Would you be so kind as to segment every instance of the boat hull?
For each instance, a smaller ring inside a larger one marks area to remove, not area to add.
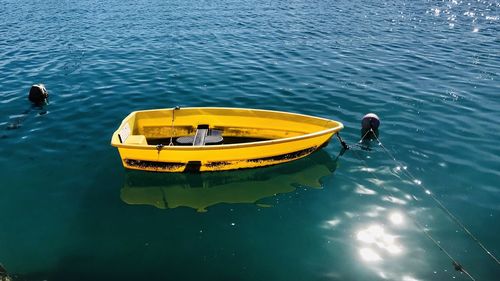
[[[113,135],[112,144],[117,147],[124,167],[128,169],[162,172],[195,172],[218,171],[259,167],[280,164],[305,157],[328,143],[333,135],[343,128],[342,124],[337,122],[322,129],[311,133],[294,135],[277,139],[236,144],[196,146],[156,145],[134,144],[120,143],[117,135],[120,129]],[[279,123],[278,117],[288,122],[295,119],[300,120],[301,116],[313,119],[318,122],[322,120],[321,124],[331,120],[282,112],[257,110],[252,110],[252,116],[257,116],[261,119],[266,117],[269,111],[273,118],[270,123]],[[125,119],[120,128],[127,122],[133,127],[132,132],[141,132],[141,129],[137,129],[137,123],[132,114]],[[276,128],[269,126],[265,127],[261,125],[262,130],[254,127],[255,132],[263,132],[267,134]],[[211,115],[219,111],[225,114],[235,109],[211,108]],[[258,120],[247,119],[247,123],[256,124]],[[178,116],[178,122],[182,123],[182,118]],[[236,112],[238,116],[245,114],[241,112]],[[179,111],[173,114],[180,116]],[[180,109],[185,111],[190,109]],[[222,123],[218,123],[220,128]],[[236,109],[240,111],[245,109]],[[243,126],[246,124],[237,124]]]

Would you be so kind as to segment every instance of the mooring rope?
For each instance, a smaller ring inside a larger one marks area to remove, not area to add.
[[[180,108],[181,107],[177,106],[176,107],[172,109],[172,115],[171,126],[171,130],[170,134],[171,134],[169,146],[173,146],[174,127],[175,111],[175,110],[179,110]]]
[[[467,276],[474,281],[476,280],[467,270],[440,245],[438,241],[433,238],[428,232],[410,212],[408,215],[412,220],[420,231],[424,233],[439,249],[445,253],[448,258],[452,261],[452,265],[454,266],[455,270],[463,273]],[[363,163],[364,166],[369,173],[380,182],[382,182],[382,180],[370,169],[366,163],[366,161],[361,158],[355,150],[352,150],[358,160]],[[397,197],[387,188],[383,185],[381,185],[384,190],[393,198]]]
[[[417,220],[413,219],[413,221],[428,238],[443,252],[447,255],[450,260],[452,260],[452,264],[454,267],[456,271],[462,272],[466,275],[472,280],[475,281],[476,279],[457,261],[439,244],[439,242],[434,239],[428,232]]]
[[[375,134],[371,128],[369,131],[368,129],[365,133],[358,142],[358,143],[362,143],[367,135],[370,133],[371,133]]]
[[[499,265],[500,265],[500,262],[496,256],[489,250],[484,245],[476,236],[472,234],[470,230],[444,205],[433,193],[431,190],[426,187],[409,171],[405,168],[404,164],[397,160],[394,156],[383,144],[373,131],[370,129],[373,134],[379,145],[398,166],[402,167],[402,171],[414,184],[418,186],[427,194],[431,197],[434,201],[464,232],[473,240],[477,243],[479,247]]]

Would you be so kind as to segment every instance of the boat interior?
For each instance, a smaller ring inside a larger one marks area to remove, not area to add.
[[[203,108],[188,109],[154,110],[134,112],[125,120],[118,135],[120,140],[125,139],[125,144],[151,145],[197,146],[232,144],[253,142],[294,137],[332,128],[339,125],[334,121],[301,115],[269,111],[226,109],[215,108],[211,109]],[[123,127],[129,124],[129,136],[123,137]]]

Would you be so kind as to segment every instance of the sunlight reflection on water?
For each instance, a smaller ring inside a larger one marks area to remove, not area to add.
[[[356,236],[357,240],[361,242],[365,246],[371,246],[371,248],[363,247],[360,251],[361,258],[365,261],[372,261],[376,255],[372,255],[382,252],[386,252],[392,255],[397,255],[402,253],[402,247],[397,242],[397,237],[389,233],[380,225],[372,225],[358,232]],[[367,251],[368,248],[371,251]]]
[[[395,233],[397,230],[402,231],[406,221],[406,218],[400,210],[386,210],[386,216],[379,215],[378,218],[385,217],[386,221],[373,221],[362,226],[361,229],[356,230],[354,235],[357,246],[357,251],[359,259],[370,269],[374,271],[383,279],[393,279],[395,272],[387,271],[387,263],[396,261],[394,259],[399,257],[405,254],[404,246],[401,240],[401,236]],[[401,280],[418,280],[407,274],[406,274],[397,278]]]

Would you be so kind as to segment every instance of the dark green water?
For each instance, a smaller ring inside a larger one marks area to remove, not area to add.
[[[500,148],[498,144],[500,97],[499,1],[493,0],[471,1],[256,1],[11,1],[0,1],[0,261],[16,280],[471,280],[453,269],[450,259],[424,234],[422,227],[478,280],[499,280],[500,268],[432,200],[420,186],[430,190],[496,257],[500,255],[499,227],[500,205]],[[341,134],[351,144],[359,139],[360,118],[367,112],[376,112],[382,119],[380,139],[402,164],[394,163],[376,142],[369,151],[356,149],[338,157],[340,149],[337,141],[306,159],[283,165],[261,169],[192,176],[125,173],[116,150],[109,145],[111,134],[131,110],[178,106],[248,107],[295,112],[341,120],[347,128]],[[31,83],[45,83],[50,93],[50,104],[42,109],[31,107],[26,97]],[[398,166],[405,166],[417,180],[410,179]]]

